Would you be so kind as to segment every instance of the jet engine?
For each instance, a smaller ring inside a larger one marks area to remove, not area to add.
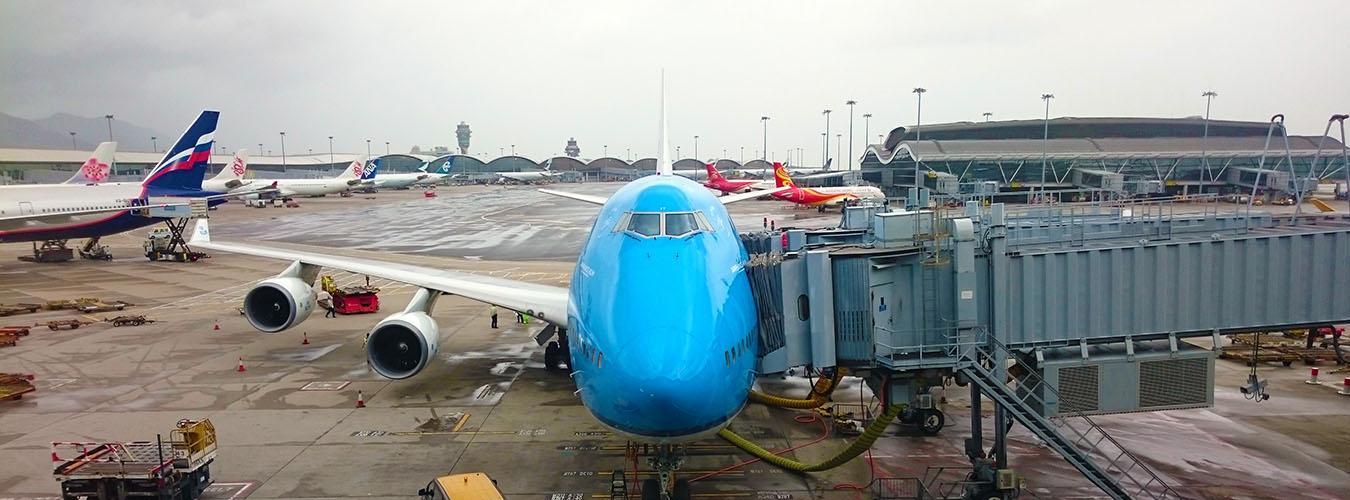
[[[438,324],[425,312],[413,310],[393,314],[378,323],[371,332],[367,344],[368,363],[378,374],[391,379],[403,379],[411,377],[421,371],[437,351],[439,338]]]
[[[276,277],[261,282],[246,295],[244,301],[244,313],[251,325],[258,330],[267,333],[276,333],[299,324],[305,320],[313,310],[315,305],[315,294],[311,285],[297,277]]]

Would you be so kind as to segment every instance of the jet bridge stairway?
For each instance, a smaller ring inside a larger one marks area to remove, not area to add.
[[[1046,402],[1037,394],[1042,389],[1052,393],[1059,400],[1057,392],[1042,380],[1035,370],[1025,364],[996,340],[988,338],[990,345],[967,344],[956,369],[1017,421],[1032,432],[1110,497],[1116,499],[1146,498],[1153,499],[1182,498],[1156,474],[1084,414],[1070,408],[1061,407],[1060,414],[1046,418],[1036,406],[1044,407]],[[1015,388],[1001,381],[991,368],[999,358],[1015,360],[1024,375],[1012,378]]]

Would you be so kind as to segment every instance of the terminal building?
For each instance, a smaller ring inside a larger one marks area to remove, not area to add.
[[[1293,192],[1294,178],[1323,180],[1344,179],[1345,162],[1341,142],[1327,136],[1288,136],[1286,144],[1283,128],[1264,122],[1219,121],[1196,118],[1064,118],[1047,120],[1019,120],[976,123],[965,122],[894,128],[881,144],[869,145],[861,159],[862,178],[883,188],[890,196],[903,197],[905,188],[913,186],[916,172],[923,177],[923,184],[939,194],[996,195],[1034,190],[1093,191],[1132,195],[1206,193],[1221,193],[1251,189],[1259,172],[1262,191]]]

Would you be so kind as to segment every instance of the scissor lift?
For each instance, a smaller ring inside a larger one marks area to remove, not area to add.
[[[198,498],[212,482],[210,467],[216,456],[216,434],[210,420],[180,420],[166,443],[157,436],[156,441],[116,442],[52,442],[53,475],[60,484],[62,500],[122,500],[130,498],[150,498],[166,500],[193,500]],[[75,457],[67,460],[60,457],[61,451],[76,452]]]

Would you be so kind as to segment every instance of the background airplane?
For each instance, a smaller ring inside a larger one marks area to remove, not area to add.
[[[86,160],[71,178],[64,182],[64,184],[95,184],[103,182],[109,177],[112,165],[115,159],[116,142],[102,142],[96,148],[90,158]]]
[[[370,180],[374,178],[378,165],[373,162],[367,165],[364,157],[353,162],[334,177],[317,179],[276,179],[274,183],[280,197],[309,196],[322,196],[340,193],[351,190],[362,184],[363,178]]]
[[[497,172],[496,175],[500,178],[517,182],[526,183],[533,183],[547,181],[559,174],[551,171],[551,166],[552,160],[550,159],[542,166],[542,170],[538,171],[512,172]]]
[[[202,182],[202,190],[219,193],[226,193],[243,190],[247,186],[255,183],[255,179],[245,179],[248,155],[246,149],[240,149],[235,154],[231,162],[213,177]]]
[[[570,365],[583,405],[603,425],[640,442],[655,443],[663,482],[681,459],[676,444],[709,436],[721,429],[744,407],[754,377],[756,344],[756,311],[744,266],[748,257],[725,205],[788,188],[717,197],[695,181],[674,175],[669,160],[663,108],[658,174],[630,182],[608,197],[544,190],[540,191],[602,206],[597,220],[582,249],[569,288],[472,275],[426,267],[212,240],[207,220],[198,221],[191,244],[195,247],[293,261],[284,272],[257,285],[244,299],[245,316],[256,329],[274,334],[303,322],[314,309],[313,281],[323,266],[409,283],[421,287],[405,310],[376,323],[365,344],[370,367],[385,378],[404,379],[419,373],[434,357],[440,341],[439,327],[429,314],[440,294],[452,294],[525,312],[550,324],[537,340],[542,344],[557,335],[545,351],[545,363]],[[643,488],[671,490],[675,498],[689,498],[689,483],[657,484],[653,478]]]
[[[728,194],[744,191],[761,182],[761,181],[753,179],[745,180],[734,180],[726,179],[715,166],[715,163],[706,163],[705,167],[707,174],[707,180],[702,184],[706,187]]]
[[[373,177],[373,183],[374,187],[384,189],[406,189],[417,184],[427,181],[430,178],[433,182],[440,179],[424,171],[428,165],[424,163],[418,172],[404,173],[381,173]],[[383,158],[377,158],[370,161],[377,169]]]
[[[867,199],[878,200],[885,200],[885,195],[880,189],[872,186],[851,186],[808,188],[797,187],[792,178],[781,163],[775,163],[775,182],[778,187],[785,187],[789,189],[773,194],[776,198],[811,207],[836,205],[847,200]]]
[[[211,193],[202,190],[202,180],[207,169],[219,112],[204,110],[141,182],[96,183],[107,178],[108,164],[98,152],[82,166],[80,176],[92,183],[70,183],[51,185],[0,186],[0,242],[42,241],[81,238],[96,238],[150,225],[170,218],[149,216],[145,209],[188,206],[187,198],[203,198],[210,204],[223,203],[223,199],[210,197]]]

